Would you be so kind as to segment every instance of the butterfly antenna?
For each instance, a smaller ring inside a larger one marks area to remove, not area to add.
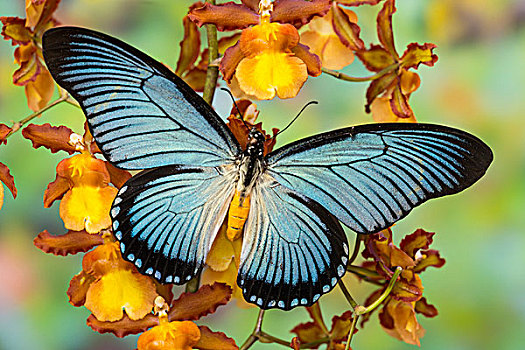
[[[230,90],[227,89],[223,87],[222,86],[221,90],[226,91],[230,96],[237,111],[239,115],[239,117],[247,129],[250,130],[250,127],[246,124],[238,106],[233,95]]]
[[[272,137],[274,138],[278,135],[280,134],[290,127],[298,118],[307,107],[313,104],[318,104],[318,101],[311,101],[304,105],[303,107],[299,112],[293,119],[285,128],[281,130],[276,134]]]

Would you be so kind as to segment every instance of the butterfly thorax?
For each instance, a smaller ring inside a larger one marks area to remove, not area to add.
[[[237,184],[233,198],[230,204],[228,215],[228,224],[227,235],[232,241],[241,235],[243,227],[249,213],[250,201],[250,194],[256,180],[263,170],[264,143],[265,137],[253,127],[249,134],[246,150],[242,153],[238,165],[238,175]]]

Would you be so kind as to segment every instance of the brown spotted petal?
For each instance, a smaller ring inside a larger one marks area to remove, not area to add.
[[[0,124],[0,145],[3,144],[7,144],[7,140],[6,138],[8,134],[12,131],[12,128],[4,124]]]
[[[422,295],[423,291],[422,281],[419,276],[412,270],[403,270],[399,279],[394,286],[391,293],[393,299],[409,302],[414,302],[420,299]]]
[[[438,311],[436,307],[431,304],[428,303],[425,297],[423,297],[415,303],[415,311],[425,316],[430,318],[434,317],[438,315]]]
[[[16,70],[13,74],[13,84],[20,86],[26,86],[31,82],[35,82],[37,78],[44,68],[38,59],[36,52],[36,48],[32,46],[28,45],[23,51],[29,55],[28,59],[21,62],[20,68]]]
[[[196,293],[182,293],[179,298],[172,303],[168,316],[170,321],[191,320],[196,320],[205,315],[215,312],[216,308],[227,303],[231,297],[232,291],[231,287],[223,283],[215,283],[212,285],[202,285]]]
[[[408,45],[408,46],[401,59],[402,63],[402,67],[406,69],[413,68],[417,69],[420,64],[424,64],[428,66],[433,66],[438,59],[437,55],[432,52],[437,46],[431,43],[426,43],[422,45],[417,43],[412,43]]]
[[[31,34],[29,30],[25,26],[25,20],[21,18],[15,17],[0,17],[0,21],[1,21],[3,25],[1,33],[5,40],[11,40],[12,45],[23,45],[28,44],[31,40]]]
[[[35,32],[40,32],[52,19],[51,17],[56,10],[61,0],[33,0],[30,4],[26,5],[26,12],[27,16],[26,21],[26,26],[29,27],[34,28]]]
[[[241,49],[240,43],[238,42],[233,46],[226,50],[222,59],[221,60],[219,67],[220,70],[223,75],[224,80],[230,83],[237,67],[242,59],[245,57]]]
[[[211,330],[205,326],[198,326],[201,333],[201,336],[198,342],[193,347],[197,349],[206,350],[214,350],[218,349],[225,350],[234,350],[238,349],[238,347],[233,339],[228,337],[222,332],[216,332]]]
[[[141,333],[154,326],[159,325],[158,318],[151,314],[147,314],[144,318],[137,320],[131,320],[128,315],[124,314],[123,318],[115,322],[99,321],[92,313],[86,321],[87,325],[97,332],[102,334],[105,333],[111,333],[120,338],[124,337],[128,335]]]
[[[349,48],[353,50],[359,50],[364,49],[364,42],[359,38],[361,28],[355,23],[351,19],[351,18],[347,12],[348,11],[338,6],[334,3],[332,7],[333,16],[332,23],[335,32],[338,36],[342,43]]]
[[[198,67],[191,68],[182,78],[194,91],[198,92],[202,92],[204,91],[205,81],[207,73],[207,69],[206,68],[202,69]]]
[[[411,257],[414,258],[417,251],[421,249],[428,249],[430,245],[433,241],[434,232],[428,232],[422,229],[418,229],[411,234],[404,237],[401,241],[399,247],[404,251]]]
[[[1,182],[8,187],[7,188],[11,191],[13,198],[16,198],[17,194],[17,190],[15,186],[14,179],[14,178],[10,173],[10,171],[8,167],[4,164],[0,162],[0,182]],[[0,186],[2,186],[1,183]]]
[[[359,50],[355,52],[355,53],[369,71],[378,72],[387,67],[395,63],[396,63],[394,59],[390,53],[381,46],[377,45],[371,45],[370,49],[366,50]]]
[[[230,30],[243,29],[259,23],[259,15],[248,7],[241,4],[237,4],[233,2],[229,2],[215,5],[208,3],[199,8],[192,8],[187,16],[200,27],[205,24],[216,24],[218,31],[226,31]]]
[[[193,65],[196,61],[199,55],[200,51],[201,44],[200,37],[200,33],[195,23],[190,20],[187,15],[183,19],[184,33],[184,37],[180,44],[181,49],[175,72],[179,76],[184,72],[188,71]]]
[[[424,271],[428,267],[432,266],[438,268],[442,267],[446,263],[445,259],[440,257],[440,253],[436,250],[424,250],[419,252],[421,253],[421,258],[416,260],[418,264],[414,268],[414,272],[420,273]]]
[[[70,189],[70,185],[69,180],[65,177],[61,176],[57,173],[55,181],[51,182],[48,186],[44,193],[44,197],[43,200],[45,208],[49,208],[55,200],[61,199],[66,192]]]
[[[345,312],[339,316],[334,316],[332,319],[332,326],[330,334],[331,341],[336,343],[340,343],[347,340],[350,330],[353,319],[351,310]],[[354,335],[357,331],[357,329],[354,329]]]
[[[381,0],[337,0],[337,4],[338,3],[345,6],[358,6],[366,4],[369,5],[374,5],[378,4]]]
[[[326,338],[328,335],[314,322],[308,322],[306,323],[302,323],[294,327],[291,331],[291,333],[295,333],[301,343],[307,343],[316,341],[320,339]]]
[[[69,231],[65,234],[61,235],[52,235],[46,230],[44,230],[35,238],[33,242],[35,246],[44,252],[53,254],[59,256],[65,256],[71,254],[76,254],[80,252],[86,252],[90,250],[94,247],[103,243],[103,239],[100,235],[90,234],[85,231]]]
[[[390,106],[394,114],[400,118],[414,118],[414,115],[413,111],[408,102],[408,97],[402,91],[400,83],[400,78],[396,77],[397,82],[394,86],[391,98],[390,99]]]
[[[274,0],[274,8],[271,14],[270,20],[273,22],[288,23],[293,25],[297,28],[308,23],[313,18],[316,16],[322,16],[326,15],[330,8],[331,2],[330,0],[313,0],[309,1],[301,0]]]
[[[76,307],[80,307],[84,305],[86,298],[87,292],[91,284],[91,283],[95,281],[95,277],[83,271],[73,277],[68,288],[67,293],[69,300],[70,304]]]
[[[397,81],[397,76],[394,72],[389,74],[386,74],[379,78],[372,81],[367,89],[366,93],[366,97],[367,103],[364,108],[368,114],[370,111],[370,106],[375,99],[380,95],[393,86]]]
[[[306,64],[308,75],[315,77],[319,76],[322,72],[322,66],[320,58],[309,50],[308,46],[307,46],[300,43],[291,49],[295,56],[302,60]]]
[[[30,124],[22,130],[22,135],[27,139],[31,140],[34,148],[44,147],[51,150],[52,154],[62,150],[72,155],[76,150],[75,146],[69,143],[71,134],[73,134],[72,130],[65,126],[54,127],[47,123],[46,124],[40,125]]]
[[[382,327],[389,335],[407,343],[420,346],[420,338],[424,336],[425,331],[417,321],[415,311],[412,303],[408,303],[391,299],[381,311],[379,315],[380,322]]]
[[[392,24],[392,16],[396,11],[395,0],[386,0],[381,10],[378,14],[377,19],[377,30],[379,39],[381,43],[390,54],[397,60],[399,59],[398,53],[395,48],[393,35]]]

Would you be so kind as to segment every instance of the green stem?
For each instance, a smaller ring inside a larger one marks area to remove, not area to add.
[[[398,266],[394,272],[393,276],[391,278],[387,287],[383,292],[379,298],[370,305],[365,308],[356,311],[357,315],[360,315],[365,314],[372,311],[376,308],[388,297],[394,286],[399,276],[403,269],[402,268]]]
[[[216,86],[218,78],[218,67],[212,64],[218,57],[218,48],[217,29],[214,24],[206,24],[207,37],[209,53],[209,57],[207,70],[205,84],[203,92],[203,98],[211,107]],[[205,2],[215,5],[215,0],[208,0]]]
[[[353,336],[357,321],[359,317],[359,315],[354,315],[353,319],[352,320],[351,327],[348,336],[345,348],[345,350],[349,350],[350,348],[351,341]]]
[[[341,72],[325,68],[322,68],[322,72],[323,72],[341,80],[355,82],[364,82],[376,80],[398,68],[399,63],[395,63],[388,66],[383,69],[375,74],[367,77],[353,77]]]
[[[359,255],[359,250],[362,236],[361,234],[357,234],[352,255],[349,260],[348,265],[350,265],[354,262],[357,257],[358,253]]]
[[[300,346],[301,349],[307,349],[316,347],[321,344],[328,343],[330,340],[329,336],[325,338],[322,338],[308,343],[302,344]]]
[[[12,127],[10,132],[6,135],[5,139],[6,139],[11,135],[19,130],[27,123],[33,119],[39,116],[44,112],[61,103],[67,100],[69,96],[67,92],[62,94],[59,98],[42,108],[23,119],[17,122],[14,122],[13,127]]]
[[[355,300],[350,294],[348,290],[342,280],[343,279],[341,279],[338,284],[342,291],[346,299],[347,299],[355,313],[355,309],[358,305],[358,304]]]
[[[240,348],[240,350],[244,350],[248,349],[259,339],[261,331],[264,314],[264,310],[260,309],[255,327],[253,331]]]
[[[377,272],[358,266],[352,265],[348,265],[347,267],[347,271],[361,276],[369,277],[374,278],[381,277]]]

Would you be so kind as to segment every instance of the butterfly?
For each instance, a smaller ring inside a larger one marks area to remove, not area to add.
[[[53,78],[77,100],[85,113],[91,133],[105,158],[120,169],[143,170],[128,180],[120,189],[111,207],[114,235],[119,240],[123,258],[133,263],[141,273],[150,275],[162,283],[183,284],[195,277],[202,269],[218,231],[228,215],[228,229],[234,234],[242,233],[243,239],[237,282],[246,300],[264,309],[276,308],[288,310],[298,306],[310,306],[334,287],[345,273],[350,249],[341,223],[360,234],[371,234],[386,228],[407,215],[413,208],[430,199],[459,192],[473,184],[484,175],[493,158],[490,148],[479,139],[469,133],[441,125],[401,123],[360,125],[319,134],[290,143],[268,154],[263,154],[264,136],[254,128],[250,132],[247,148],[243,150],[227,126],[207,103],[168,68],[144,53],[111,36],[83,28],[59,27],[47,31],[43,37],[43,56]]]

